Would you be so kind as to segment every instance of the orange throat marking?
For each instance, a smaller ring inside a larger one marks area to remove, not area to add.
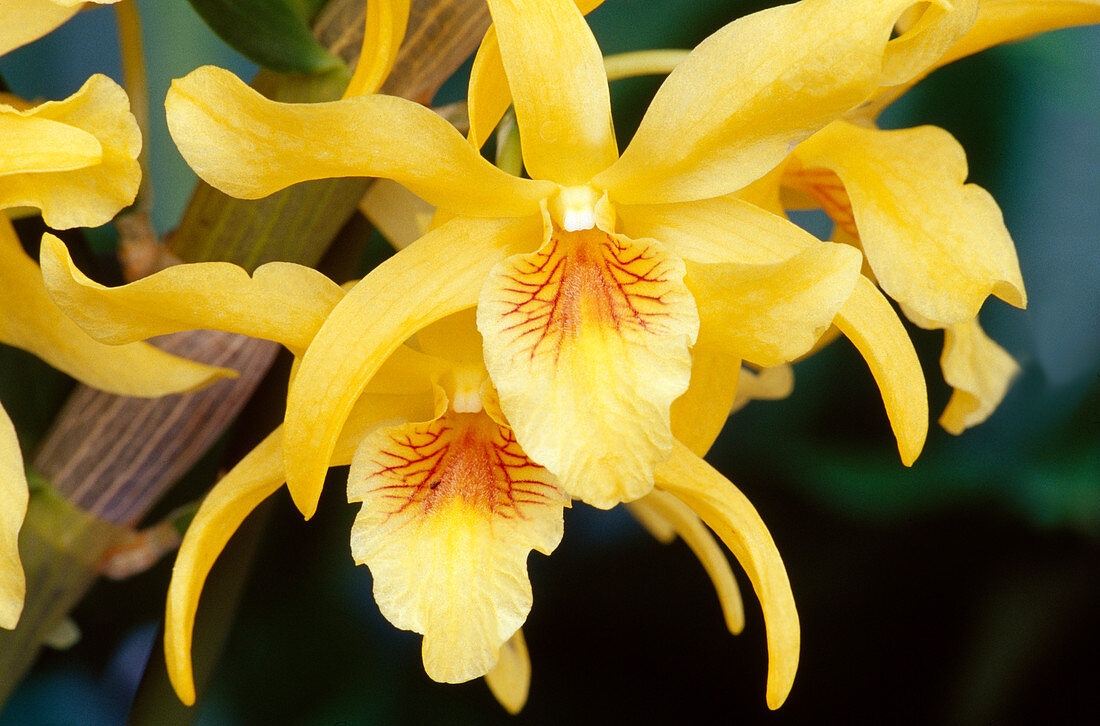
[[[800,169],[784,174],[784,183],[812,197],[840,229],[855,239],[859,237],[851,202],[843,182],[835,173],[827,169]]]
[[[547,471],[529,460],[516,441],[512,431],[495,423],[484,411],[476,413],[449,412],[430,422],[399,427],[392,430],[388,441],[373,458],[369,477],[375,484],[370,495],[384,498],[388,515],[427,514],[441,505],[458,499],[470,507],[494,516],[528,518],[527,507],[561,501],[561,495]]]
[[[636,243],[596,229],[568,232],[555,227],[550,241],[542,250],[518,260],[497,293],[506,323],[501,331],[523,344],[523,350],[531,360],[548,348],[560,356],[562,345],[578,337],[587,329],[624,333],[628,330],[645,331],[660,327],[660,320],[671,315],[664,307],[672,277],[669,263],[652,244]]]

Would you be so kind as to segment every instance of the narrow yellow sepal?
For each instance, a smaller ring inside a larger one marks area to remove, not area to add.
[[[403,249],[431,229],[433,216],[436,210],[433,206],[392,180],[378,178],[370,187],[358,205],[358,209],[390,243],[397,250]]]
[[[897,440],[902,462],[907,466],[911,465],[919,455],[926,439],[928,427],[928,400],[924,377],[914,347],[904,327],[886,298],[867,278],[861,276],[852,295],[837,314],[835,324],[854,344],[867,363],[882,395],[888,417]]]
[[[767,629],[768,657],[767,705],[772,709],[780,707],[790,692],[797,669],[800,647],[800,625],[785,567],[768,530],[747,498],[729,481],[682,445],[676,445],[669,459],[657,467],[657,486],[685,504],[719,536],[745,570],[761,605]]]
[[[910,14],[916,13],[915,20],[911,22],[898,22],[898,30],[904,31],[888,43],[883,63],[883,71],[879,81],[880,85],[891,86],[901,84],[922,75],[942,57],[946,50],[955,44],[971,29],[978,15],[979,0],[935,0],[925,4],[923,8],[916,7],[910,8]]]
[[[634,504],[648,506],[653,510],[653,514],[664,519],[668,525],[689,547],[699,560],[714,585],[727,627],[732,634],[737,635],[744,629],[745,616],[742,596],[725,553],[717,544],[710,532],[690,508],[668,492],[656,490]]]
[[[485,143],[506,112],[512,101],[511,93],[501,57],[495,27],[491,26],[482,41],[475,56],[471,69],[468,93],[468,109],[469,123],[468,140],[475,149],[480,149]]]
[[[946,52],[930,70],[994,46],[1010,42],[1048,31],[1073,26],[1100,23],[1100,3],[1095,0],[982,0],[977,20],[963,38]]]
[[[31,352],[54,367],[95,388],[117,394],[144,397],[153,397],[195,390],[224,377],[236,376],[234,371],[204,365],[168,354],[148,344],[134,343],[122,346],[107,345],[93,339],[55,305],[45,288],[39,268],[24,252],[8,220],[0,213],[0,341]]]
[[[720,343],[723,332],[701,325],[698,337],[692,349],[692,362],[690,382],[687,391],[673,402],[670,410],[672,435],[699,456],[704,455],[720,434],[737,397],[739,380],[737,372],[740,366],[740,360],[731,356],[729,349]]]
[[[181,702],[193,706],[196,697],[191,654],[193,631],[199,597],[209,571],[232,535],[255,508],[281,486],[284,480],[281,451],[282,435],[278,428],[252,451],[210,490],[189,526],[178,553],[168,591],[164,640],[166,662],[170,680]]]
[[[771,8],[736,20],[701,42],[660,87],[632,140],[617,163],[591,180],[617,203],[648,204],[689,201],[724,195],[744,187],[777,165],[799,141],[865,100],[880,83],[884,57],[894,22],[914,0],[820,0]]]
[[[785,398],[791,394],[794,384],[794,376],[792,367],[788,364],[765,368],[756,372],[750,371],[747,367],[742,367],[738,378],[737,395],[730,411],[731,414],[742,408],[753,400],[777,400]]]
[[[281,486],[286,479],[283,464],[283,431],[279,427],[240,461],[208,493],[191,523],[180,547],[168,592],[165,628],[165,655],[171,683],[182,701],[190,706],[195,698],[191,652],[194,623],[202,588],[213,564],[231,537],[251,511]],[[367,432],[383,421],[399,417],[420,418],[431,415],[431,395],[367,395],[358,400],[335,447],[333,466],[350,464],[356,448]],[[408,360],[399,355],[386,362],[400,368]]]
[[[538,213],[540,200],[556,190],[552,183],[519,178],[501,171],[482,158],[446,120],[420,105],[403,99],[380,95],[356,96],[329,103],[287,104],[268,100],[227,71],[207,65],[172,83],[166,102],[169,128],[178,148],[191,167],[206,181],[233,197],[256,199],[301,181],[334,177],[370,176],[394,179],[434,205],[467,215],[512,216]]]
[[[410,10],[410,0],[371,0],[367,3],[364,38],[358,62],[344,97],[376,93],[381,87],[393,66],[405,34]]]
[[[648,503],[650,494],[646,496],[623,505],[631,515],[654,539],[663,544],[668,544],[674,541],[676,537],[676,531],[670,522]]]
[[[502,59],[495,26],[491,26],[480,44],[471,69],[468,93],[468,112],[470,124],[468,138],[474,148],[480,149],[512,103],[512,97]],[[576,4],[581,13],[586,15],[601,4],[604,0],[577,0]]]
[[[96,74],[90,77],[78,91],[65,100],[43,103],[22,112],[0,106],[0,134],[4,135],[4,150],[0,150],[0,208],[29,207],[40,209],[45,223],[55,229],[102,225],[135,199],[141,175],[137,157],[141,147],[140,133],[124,91],[108,77]],[[9,144],[8,136],[13,134],[16,145]]]
[[[22,611],[26,590],[25,577],[19,554],[18,535],[27,511],[28,499],[28,489],[21,452],[14,427],[4,409],[0,405],[0,628],[13,629],[17,624]]]
[[[379,266],[358,284],[337,305],[309,347],[289,391],[286,419],[286,447],[288,487],[297,506],[308,519],[314,513],[336,438],[354,402],[386,357],[413,333],[435,321],[475,304],[482,284],[496,262],[514,253],[535,248],[542,239],[541,219],[537,217],[515,220],[486,220],[459,217],[428,234]]]
[[[289,263],[273,262],[261,266],[250,276],[244,269],[229,263],[217,262],[176,265],[132,283],[110,289],[86,277],[72,261],[62,241],[46,233],[41,246],[42,275],[54,301],[87,332],[98,340],[116,345],[183,330],[206,329],[233,332],[282,343],[296,355],[302,355],[327,316],[344,295],[340,287],[314,269]]]
[[[495,698],[510,714],[515,715],[521,711],[526,702],[529,692],[532,669],[530,658],[524,636],[520,628],[501,648],[497,664],[485,676],[486,683]]]
[[[562,185],[583,184],[612,164],[618,155],[611,115],[610,98],[601,52],[582,14],[572,0],[489,0],[504,68],[507,74],[519,128],[525,166],[533,178],[550,180]]]
[[[1021,40],[1033,35],[1057,29],[1100,22],[1100,4],[1095,0],[979,0],[977,16],[964,35],[939,55],[927,52],[920,60],[927,64],[904,82],[882,88],[857,114],[871,122],[888,106],[931,72],[947,64],[996,45]],[[953,33],[960,25],[954,12],[944,16],[943,24],[949,26],[948,33]],[[974,0],[955,1],[961,14],[970,11]],[[941,29],[928,34],[947,37]]]

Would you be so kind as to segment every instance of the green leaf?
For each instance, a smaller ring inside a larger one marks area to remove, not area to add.
[[[326,0],[189,0],[190,4],[216,34],[236,50],[263,67],[280,72],[316,73],[334,69],[342,65],[341,61],[329,53],[313,36],[308,23]]]
[[[326,4],[329,0],[287,0],[287,4],[295,8],[300,16],[308,22],[312,22],[315,17]]]

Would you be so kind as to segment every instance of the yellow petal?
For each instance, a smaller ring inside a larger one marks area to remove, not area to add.
[[[937,57],[933,55],[924,59],[929,61],[921,71],[903,83],[881,89],[869,103],[859,110],[859,116],[872,120],[885,108],[933,70],[954,61],[993,46],[1026,38],[1032,35],[1060,28],[1100,22],[1100,4],[1095,0],[980,0],[977,17],[964,36]],[[965,12],[966,4],[958,8]],[[952,22],[950,14],[945,20]]]
[[[603,509],[638,498],[653,489],[652,465],[668,456],[671,444],[669,405],[687,389],[691,363],[689,347],[695,340],[699,324],[694,302],[683,283],[684,264],[653,240],[633,240],[594,228],[570,233],[555,227],[551,240],[536,253],[509,258],[495,268],[482,293],[477,312],[478,327],[485,339],[485,364],[500,396],[501,408],[528,454],[556,475],[568,494]]]
[[[512,97],[502,59],[495,26],[491,26],[480,44],[471,69],[468,97],[468,112],[470,125],[468,139],[474,147],[480,149],[512,103]],[[577,0],[576,4],[581,13],[586,15],[601,4],[604,0]]]
[[[352,528],[352,553],[357,563],[369,565],[374,582],[374,595],[383,614],[395,626],[423,634],[423,657],[426,674],[440,682],[462,682],[487,674],[496,663],[501,648],[525,621],[533,600],[525,563],[532,548],[549,555],[561,540],[564,497],[547,471],[529,461],[509,430],[498,425],[484,413],[449,413],[432,421],[381,429],[364,439],[353,459],[348,486],[349,502],[364,502]]]
[[[635,204],[698,200],[730,193],[761,177],[784,158],[795,144],[867,98],[879,82],[886,45],[896,18],[914,0],[821,0],[771,8],[736,20],[706,39],[675,69],[657,93],[630,144],[616,164],[593,179],[593,186],[607,190],[615,202]]]
[[[639,522],[648,533],[662,544],[668,544],[675,540],[676,531],[672,524],[653,507],[650,503],[651,494],[623,505],[635,520]]]
[[[913,22],[899,23],[899,28],[905,32],[888,44],[880,84],[886,86],[903,83],[925,72],[943,55],[946,50],[962,38],[973,25],[978,15],[979,0],[952,0],[940,4],[928,3],[921,9]]]
[[[15,627],[22,611],[26,589],[25,579],[18,548],[18,535],[27,510],[28,500],[28,491],[22,456],[14,427],[4,409],[0,406],[0,627],[10,629]]]
[[[396,180],[431,203],[461,213],[489,216],[514,216],[539,212],[539,201],[556,190],[551,183],[518,178],[502,172],[480,157],[448,122],[422,106],[406,100],[380,95],[358,96],[331,103],[285,104],[267,100],[227,71],[207,65],[172,83],[166,102],[170,131],[185,159],[203,179],[232,196],[254,199],[304,180],[351,176],[377,176]]]
[[[786,218],[786,210],[807,209],[817,208],[812,200],[788,199],[783,195],[787,190],[780,185],[787,165],[792,157],[788,156],[785,160],[775,167],[769,172],[747,186],[737,191],[733,196],[780,217]]]
[[[858,278],[862,261],[859,251],[846,245],[820,242],[785,262],[768,265],[748,265],[724,263],[703,264],[689,263],[686,281],[698,305],[701,325],[734,360],[744,359],[757,366],[768,367],[791,361],[809,351],[831,324],[836,313],[850,296]]]
[[[842,181],[851,203],[864,252],[880,286],[889,296],[924,317],[942,323],[956,323],[972,319],[990,293],[1020,308],[1027,303],[1015,250],[996,203],[985,189],[964,182],[968,171],[964,151],[948,132],[933,126],[887,131],[837,121],[798,147],[795,152],[805,167],[832,169]]]
[[[760,602],[766,624],[769,659],[767,694],[767,704],[772,710],[782,705],[792,686],[798,663],[800,643],[800,626],[786,571],[770,534],[752,505],[738,489],[705,462],[682,446],[674,447],[672,457],[657,468],[658,488],[674,496],[689,507],[721,538],[745,570]]]
[[[191,649],[194,621],[202,588],[210,569],[232,535],[251,512],[282,485],[284,479],[281,451],[281,431],[277,429],[252,451],[210,490],[188,528],[176,559],[168,592],[165,626],[165,655],[170,680],[181,701],[192,706],[195,701]]]
[[[429,230],[435,210],[433,206],[395,182],[387,179],[378,179],[371,185],[358,206],[359,211],[381,232],[395,249],[403,249]]]
[[[481,286],[495,262],[517,252],[534,248],[542,238],[541,219],[534,217],[517,220],[484,220],[459,217],[428,234],[379,266],[357,284],[333,310],[311,345],[289,390],[286,421],[288,487],[297,506],[308,519],[314,513],[335,439],[356,398],[388,355],[419,328],[475,304]]]
[[[756,373],[742,366],[738,379],[736,399],[730,410],[731,414],[742,408],[753,400],[777,400],[785,398],[790,395],[793,390],[794,381],[793,368],[789,365],[785,364],[779,366],[764,368]]]
[[[688,261],[702,263],[772,264],[787,260],[803,251],[820,243],[818,239],[784,218],[732,196],[698,201],[664,205],[617,205],[616,210],[624,233],[635,238],[646,237],[660,240],[669,250]]]
[[[471,69],[468,93],[468,105],[469,127],[467,138],[475,149],[481,149],[512,103],[511,93],[501,57],[495,26],[490,26],[477,51]]]
[[[251,275],[236,265],[220,262],[176,265],[132,283],[110,289],[84,276],[71,260],[62,241],[46,233],[41,248],[43,278],[55,302],[89,334],[105,343],[120,344],[183,330],[208,329],[227,331],[280,342],[297,355],[303,354],[322,323],[344,294],[340,287],[315,270],[291,263],[273,262],[261,266]]]
[[[956,435],[988,418],[1003,399],[1013,378],[1019,373],[1020,367],[1009,354],[986,335],[975,318],[969,322],[950,326],[945,329],[945,343],[941,363],[945,380],[955,389],[939,421],[945,430]]]
[[[249,453],[214,486],[204,499],[182,542],[169,586],[165,626],[165,653],[170,680],[181,700],[190,706],[195,700],[191,651],[193,628],[201,591],[212,566],[231,537],[251,511],[280,487],[285,480],[283,464],[282,429],[278,428]],[[431,415],[431,408],[426,409],[421,396],[364,396],[357,404],[341,434],[334,456],[333,466],[351,463],[355,449],[368,431],[382,421],[400,417],[422,417]]]
[[[0,164],[14,163],[16,173],[0,173],[0,208],[31,207],[41,209],[46,224],[55,228],[101,225],[110,220],[119,210],[133,201],[140,181],[140,168],[136,159],[141,147],[140,133],[124,90],[105,76],[93,74],[79,91],[63,101],[43,103],[24,112],[0,107],[0,132],[5,138],[17,128],[29,123],[30,129],[17,132],[16,141],[24,146],[0,152]],[[28,135],[39,132],[46,135],[36,141]],[[26,155],[23,163],[16,158]]]
[[[4,22],[0,22],[0,56],[44,36],[71,18],[80,8],[84,0],[6,0],[1,7]],[[92,0],[101,4],[113,2],[118,0]]]
[[[902,324],[890,304],[870,281],[861,276],[852,295],[836,316],[835,324],[854,344],[869,366],[883,398],[888,416],[897,441],[902,461],[907,466],[914,462],[924,445],[928,427],[928,401],[924,377],[912,343]]]
[[[6,141],[0,148],[0,180],[12,175],[23,175],[36,172],[67,171],[89,167],[102,159],[102,147],[93,135],[74,126],[46,119],[39,119],[0,107],[0,133]]]
[[[489,0],[501,54],[513,98],[525,166],[533,178],[553,180],[563,186],[583,184],[615,162],[618,153],[611,116],[609,92],[601,52],[580,11],[571,0]]]
[[[343,97],[376,93],[382,85],[392,68],[405,33],[410,9],[410,0],[371,0],[367,4],[364,37],[359,59],[353,76]]]
[[[743,630],[745,622],[744,608],[741,594],[725,554],[696,514],[686,505],[678,499],[665,491],[654,491],[639,501],[650,506],[658,516],[662,516],[691,549],[703,566],[715,587],[727,626],[731,633],[738,634]]]
[[[438,379],[453,367],[453,362],[412,349],[407,345],[401,345],[390,355],[374,375],[364,389],[364,393],[391,395],[422,395],[432,398]],[[430,413],[410,420],[426,420],[434,415]],[[364,395],[357,404],[361,408]],[[346,422],[345,429],[352,425]]]
[[[941,57],[934,67],[938,67],[958,59],[996,45],[1010,42],[1055,29],[1100,22],[1100,3],[1095,0],[983,0],[980,5],[978,18],[967,34]]]
[[[483,345],[482,340],[476,329],[476,310],[470,307],[431,324],[420,330],[416,339],[424,353],[461,365],[483,367]]]
[[[529,691],[531,676],[531,663],[526,643],[521,628],[502,646],[496,666],[485,675],[485,681],[495,698],[512,715],[519,714],[526,702]]]
[[[692,349],[692,364],[690,382],[687,391],[673,402],[671,408],[671,430],[675,438],[701,457],[708,450],[721,432],[738,395],[738,377],[739,359],[732,358],[726,346],[720,343],[722,332],[702,325],[698,337]]]
[[[23,251],[8,220],[0,214],[0,342],[18,347],[33,353],[54,367],[87,384],[108,392],[131,396],[152,397],[195,390],[223,377],[236,375],[231,371],[200,364],[173,356],[144,343],[135,343],[123,346],[110,346],[94,340],[56,306],[48,295],[38,267]]]

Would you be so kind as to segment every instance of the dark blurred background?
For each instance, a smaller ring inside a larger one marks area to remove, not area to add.
[[[623,511],[602,512],[578,504],[566,516],[566,537],[551,559],[534,553],[529,561],[536,601],[525,630],[534,668],[529,704],[518,717],[508,717],[480,681],[458,686],[438,685],[423,675],[418,636],[390,627],[372,601],[370,572],[352,565],[347,538],[355,508],[344,501],[342,470],[334,471],[317,517],[304,523],[281,492],[252,527],[259,548],[211,692],[194,712],[198,724],[730,723],[1100,724],[1095,658],[1100,640],[1100,289],[1100,30],[1087,28],[1059,31],[958,62],[928,78],[883,117],[884,127],[938,124],[953,133],[969,152],[970,180],[990,190],[1000,203],[1017,246],[1030,299],[1027,312],[991,301],[981,315],[985,328],[1021,362],[1024,371],[991,421],[957,438],[933,425],[924,454],[910,470],[900,465],[877,391],[862,360],[844,339],[796,367],[796,392],[784,402],[754,402],[732,419],[708,458],[745,492],[765,520],[785,560],[803,624],[802,659],[794,689],[784,708],[771,714],[764,705],[766,658],[761,612],[744,576],[748,626],[738,638],[726,632],[710,583],[684,544],[658,545]],[[0,715],[0,724],[124,723],[148,663],[139,701],[169,724],[177,714],[165,692],[159,631],[170,560],[127,582],[100,582],[74,614],[83,638],[67,652],[47,651]],[[91,71],[118,76],[110,9],[97,9],[0,62],[0,76],[20,95],[58,98],[74,91]],[[689,47],[731,19],[770,3],[611,0],[591,17],[605,53],[650,47]],[[161,102],[169,78],[211,62],[247,75],[250,67],[210,35],[183,2],[143,1],[155,107]],[[39,435],[65,391],[65,380],[27,356],[0,349],[0,396],[28,442]],[[152,140],[158,229],[170,230],[194,179],[172,147],[160,118]],[[613,86],[620,139],[628,139],[659,79],[638,79]],[[941,334],[912,329],[929,383],[934,418],[950,395],[938,371]],[[219,463],[213,454],[183,489],[207,487]],[[245,571],[231,561],[216,568],[211,578],[238,578]],[[92,251],[110,251],[111,233],[89,234]],[[464,93],[462,74],[443,90],[442,101]]]

